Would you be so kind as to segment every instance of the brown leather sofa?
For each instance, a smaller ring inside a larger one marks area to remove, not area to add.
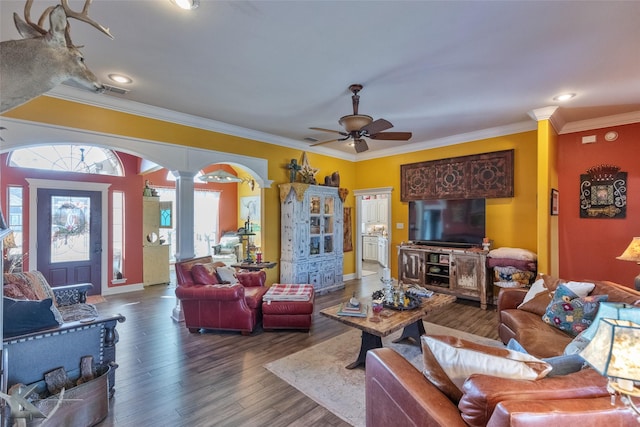
[[[481,427],[578,425],[582,427],[611,426],[630,426],[637,422],[631,410],[627,408],[618,399],[612,407],[606,379],[592,369],[587,369],[571,374],[546,378],[536,381],[508,379],[479,374],[472,375],[464,382],[462,398],[457,406],[417,369],[400,354],[389,348],[370,350],[366,357],[366,423],[367,427],[406,426]]]
[[[544,301],[537,307],[533,307],[528,311],[517,308],[522,302],[527,292],[527,289],[507,288],[502,288],[499,294],[497,307],[500,321],[498,329],[500,339],[506,344],[512,338],[516,340],[531,354],[540,358],[557,356],[563,354],[564,349],[573,340],[572,336],[544,322],[541,317],[546,307]],[[595,284],[595,288],[589,295],[608,295],[608,302],[621,302],[631,304],[640,301],[640,292],[613,282],[605,281],[588,281]],[[538,275],[544,279],[547,289],[554,290],[563,280],[544,275]]]
[[[589,367],[567,375],[544,378],[536,381],[508,379],[479,374],[472,375],[464,382],[462,399],[456,405],[407,360],[392,349],[383,348],[367,352],[366,364],[366,418],[368,427],[395,425],[438,426],[548,426],[552,425],[609,426],[623,426],[636,425],[637,421],[632,411],[624,406],[618,398],[613,406],[607,389],[607,379]],[[530,353],[540,357],[547,357],[561,354],[572,338],[543,322],[539,316],[516,308],[524,298],[527,290],[507,289],[501,291],[498,302],[500,321],[499,330],[501,339],[506,342],[511,338],[517,339]],[[608,293],[609,301],[633,303],[640,299],[640,292],[611,282],[597,282],[593,293]]]
[[[198,274],[193,274],[193,269],[197,264],[213,268],[225,265],[221,263],[213,263],[211,256],[205,256],[175,263],[176,276],[178,285],[175,292],[181,303],[186,325],[190,332],[195,333],[202,329],[225,330],[239,331],[244,335],[250,334],[261,319],[262,296],[268,291],[265,286],[266,278],[266,271],[237,271],[236,275],[239,283],[232,285],[223,284],[215,280],[209,280]]]

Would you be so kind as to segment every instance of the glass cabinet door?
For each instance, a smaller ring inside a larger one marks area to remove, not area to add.
[[[310,209],[309,233],[310,237],[309,244],[309,255],[319,255],[333,253],[334,249],[333,235],[334,227],[335,202],[333,197],[327,196],[314,196],[310,196],[309,211]]]

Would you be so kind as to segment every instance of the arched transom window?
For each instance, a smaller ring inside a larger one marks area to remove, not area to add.
[[[17,149],[10,154],[8,161],[8,166],[56,171],[118,176],[123,176],[123,167],[118,157],[112,150],[91,146],[67,144],[69,145],[59,145],[41,146]]]

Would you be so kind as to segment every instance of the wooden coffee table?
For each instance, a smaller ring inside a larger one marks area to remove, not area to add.
[[[332,319],[361,330],[362,332],[361,347],[357,360],[350,364],[345,368],[352,369],[365,364],[367,350],[383,347],[381,339],[404,327],[401,337],[393,342],[407,341],[411,344],[420,346],[420,336],[426,333],[422,320],[429,311],[452,303],[456,300],[456,296],[436,293],[432,297],[423,299],[421,304],[418,308],[411,310],[399,311],[387,309],[380,315],[380,322],[370,321],[372,314],[365,317],[340,316],[337,314],[340,308],[340,304],[321,310],[320,314]],[[369,307],[372,301],[368,301]],[[383,316],[390,313],[388,317]]]

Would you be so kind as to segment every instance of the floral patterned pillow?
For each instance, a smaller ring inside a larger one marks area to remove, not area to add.
[[[542,318],[543,321],[558,328],[574,336],[587,329],[597,314],[600,302],[607,301],[608,295],[597,295],[580,297],[566,286],[561,283],[557,288],[551,301],[547,307],[546,311]]]

